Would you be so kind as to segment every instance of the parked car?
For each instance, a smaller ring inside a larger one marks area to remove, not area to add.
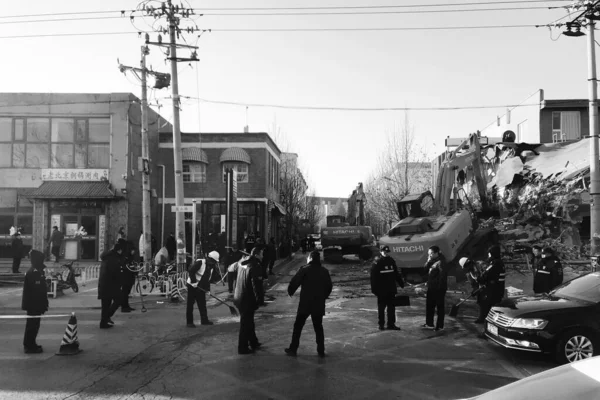
[[[506,348],[534,352],[552,353],[559,363],[573,362],[600,354],[600,272],[593,272],[569,281],[547,294],[508,300],[491,309],[486,319],[485,334],[490,340]]]
[[[564,399],[593,400],[600,398],[600,357],[594,357],[551,369],[517,381],[478,396],[473,397],[467,400],[515,400],[519,399],[536,400],[560,400]]]

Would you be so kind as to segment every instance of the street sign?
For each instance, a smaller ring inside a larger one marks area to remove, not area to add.
[[[171,211],[174,212],[193,212],[193,206],[175,206],[175,205],[171,207]]]

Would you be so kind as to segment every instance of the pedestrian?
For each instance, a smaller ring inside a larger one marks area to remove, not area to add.
[[[59,230],[57,226],[53,226],[53,231],[50,238],[49,245],[51,249],[51,254],[55,256],[55,262],[58,263],[60,256],[61,248],[64,237],[63,233]]]
[[[447,289],[447,280],[446,261],[444,256],[441,252],[439,247],[434,245],[428,248],[428,260],[425,266],[428,271],[427,289],[426,298],[426,322],[422,327],[426,329],[434,329],[441,332],[444,328],[445,306],[445,296]],[[437,320],[435,326],[433,325],[435,311],[437,310]]]
[[[370,277],[372,293],[377,296],[378,316],[378,322],[379,330],[385,330],[385,312],[387,307],[387,329],[392,330],[401,330],[395,324],[396,320],[394,300],[397,293],[397,284],[403,288],[404,286],[404,281],[393,258],[389,256],[390,251],[389,246],[385,245],[381,247],[381,254],[376,260],[371,269]]]
[[[187,327],[197,327],[194,323],[193,317],[194,301],[197,305],[200,313],[202,325],[214,325],[208,318],[206,303],[206,293],[210,293],[210,284],[211,276],[215,268],[218,268],[219,258],[219,252],[212,250],[206,259],[197,259],[191,266],[189,270],[189,275],[187,281],[187,290],[188,292],[186,313]]]
[[[485,285],[485,297],[482,306],[480,317],[481,319],[485,319],[492,307],[500,302],[504,296],[505,286],[505,279],[506,273],[504,264],[501,258],[501,250],[499,245],[492,245],[488,251],[488,265],[482,272],[477,281],[481,285]],[[485,334],[480,334],[480,337],[485,337]]]
[[[23,242],[21,238],[21,234],[18,230],[14,235],[11,245],[12,255],[13,256],[12,271],[14,273],[19,273],[19,270],[23,253]]]
[[[118,239],[123,248],[123,256],[124,260],[122,270],[122,289],[121,308],[121,312],[127,313],[136,310],[129,305],[129,297],[136,280],[136,273],[131,269],[137,258],[135,246],[132,242],[124,239]]]
[[[302,253],[305,254],[307,252],[308,246],[308,236],[306,235],[305,237],[301,239],[300,244],[302,249]]]
[[[227,277],[228,287],[229,293],[233,293],[234,288],[234,284],[237,279],[237,275],[238,263],[244,256],[242,252],[233,247],[229,250],[229,254],[228,254],[226,263],[227,267]]]
[[[142,231],[140,235],[139,241],[138,245],[139,257],[140,262],[144,262],[145,247],[145,243],[143,231]]]
[[[167,249],[164,245],[156,254],[154,258],[155,270],[154,272],[158,274],[159,275],[161,275],[165,273],[165,268],[169,261],[169,254]]]
[[[472,286],[472,293],[477,292],[476,297],[479,308],[479,315],[475,322],[479,324],[484,323],[486,315],[484,315],[484,303],[486,299],[485,287],[478,283],[478,279],[481,275],[481,271],[475,262],[465,256],[459,260],[459,264],[465,273],[467,278]]]
[[[238,354],[248,354],[252,353],[262,345],[259,341],[256,335],[254,317],[255,312],[264,301],[260,267],[259,249],[253,248],[249,258],[241,262],[238,265],[237,279],[234,294],[234,302],[240,313],[240,326],[238,342]]]
[[[100,272],[98,282],[98,297],[101,301],[101,313],[100,328],[105,329],[112,328],[114,324],[111,318],[119,307],[121,302],[122,296],[121,290],[122,282],[122,266],[124,261],[123,254],[124,250],[122,241],[118,241],[112,249],[104,252],[101,256],[101,261]]]
[[[23,344],[25,353],[43,353],[43,348],[36,341],[40,326],[41,316],[47,311],[49,306],[46,282],[44,272],[45,267],[44,262],[45,255],[41,252],[36,250],[31,250],[29,254],[31,265],[30,269],[26,272],[23,289],[22,304],[22,310],[26,311],[28,317],[26,323]]]
[[[285,353],[292,356],[297,355],[301,333],[308,316],[312,317],[311,318],[316,337],[317,351],[319,357],[325,357],[323,318],[325,314],[325,302],[332,291],[332,281],[328,270],[321,265],[320,254],[318,251],[311,251],[307,258],[307,264],[298,270],[288,285],[288,296],[293,296],[297,289],[301,286],[300,300],[293,329],[291,344],[285,349]]]
[[[540,262],[538,263],[534,274],[533,289],[536,294],[543,293],[548,293],[563,282],[563,269],[560,261],[553,251],[550,247],[547,247],[542,250]]]
[[[164,245],[166,248],[168,252],[169,260],[170,261],[174,260],[177,246],[177,243],[173,232],[171,232],[166,240]]]
[[[269,275],[274,275],[273,270],[274,264],[276,260],[277,256],[277,251],[275,243],[275,239],[272,237],[269,242],[266,246],[263,252],[263,260],[265,267],[264,274],[266,278],[267,270]]]

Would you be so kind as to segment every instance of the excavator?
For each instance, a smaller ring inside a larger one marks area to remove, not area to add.
[[[417,194],[409,194],[397,203],[398,213],[401,219],[380,239],[379,246],[386,245],[391,249],[390,255],[409,280],[420,281],[426,274],[425,266],[428,256],[429,246],[437,245],[448,262],[454,262],[464,256],[475,256],[477,252],[484,248],[486,249],[498,235],[494,228],[478,229],[476,212],[463,188],[465,180],[472,182],[477,190],[482,211],[486,214],[490,212],[482,166],[480,136],[476,133],[470,136],[448,155],[440,167],[435,188],[435,196],[429,191]],[[470,204],[470,209],[465,208],[463,199]]]

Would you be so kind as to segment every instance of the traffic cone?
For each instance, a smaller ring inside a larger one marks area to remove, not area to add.
[[[79,347],[79,344],[77,336],[77,320],[74,312],[73,311],[69,320],[61,343],[60,348],[56,355],[74,355],[79,353],[82,351]]]
[[[173,284],[170,293],[170,301],[173,302],[178,302],[181,300],[177,289],[177,285],[175,284]]]

